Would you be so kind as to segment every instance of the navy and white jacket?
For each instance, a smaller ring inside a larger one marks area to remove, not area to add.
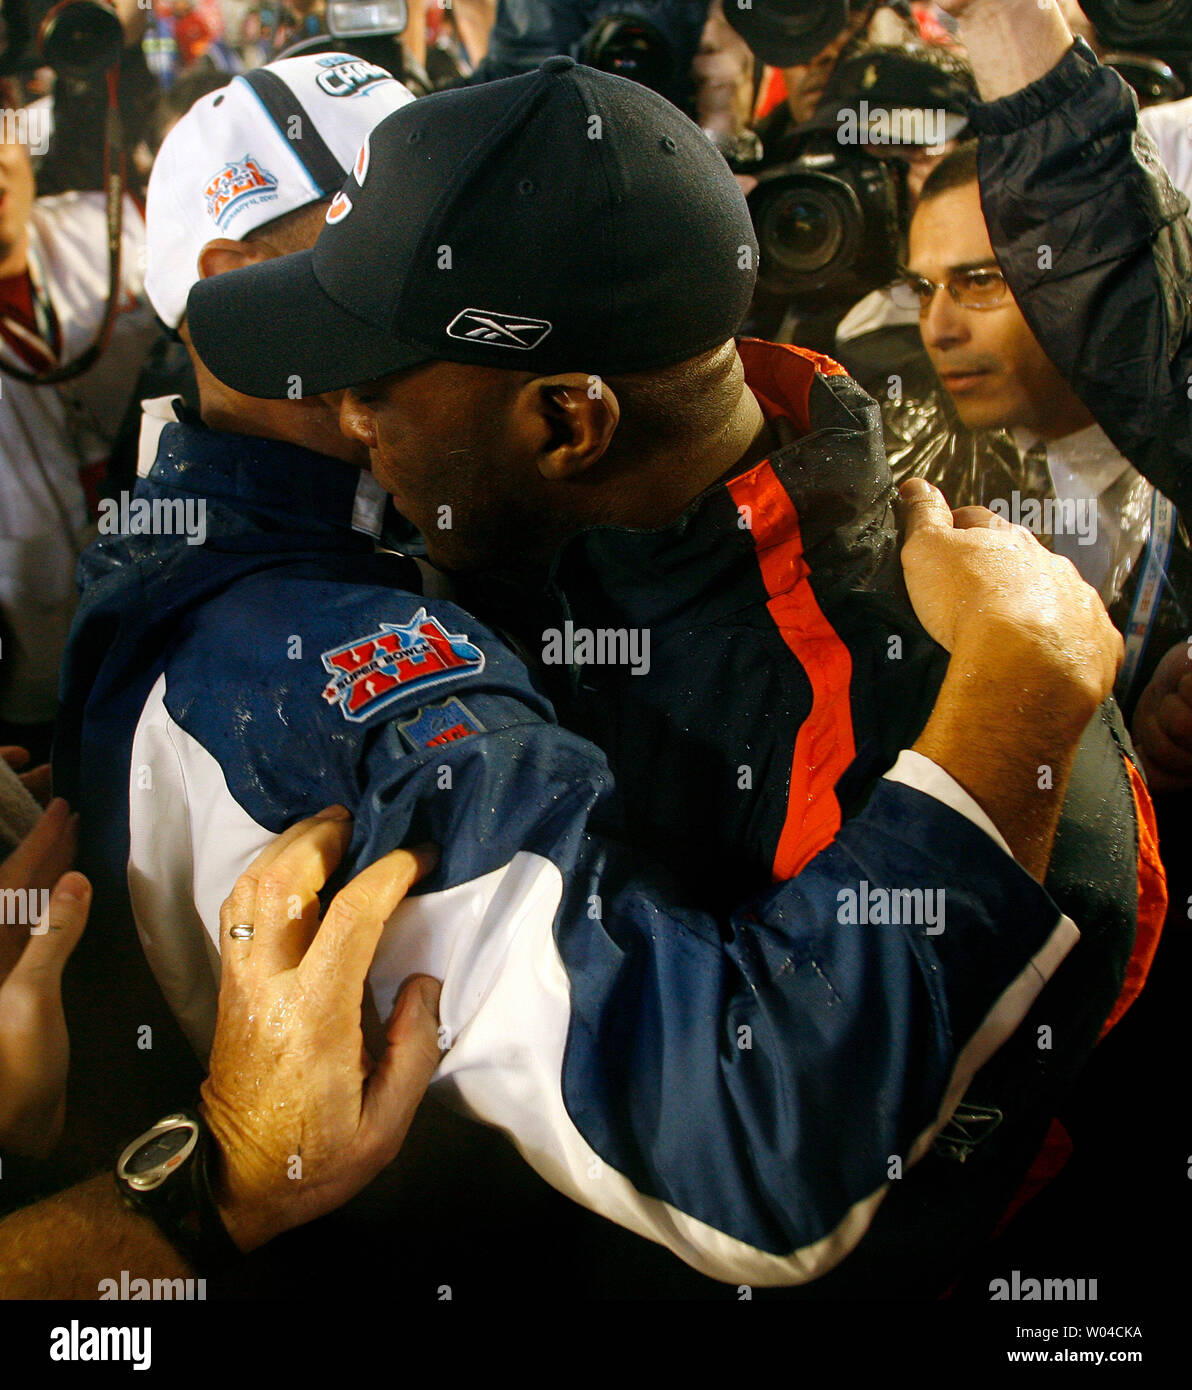
[[[508,1133],[531,1165],[554,1187],[720,1279],[760,1284],[798,1283],[825,1271],[860,1240],[884,1194],[896,1155],[908,1164],[924,1152],[980,1065],[1016,1027],[1079,933],[1012,858],[990,820],[950,776],[919,755],[905,751],[860,812],[788,882],[765,888],[730,912],[705,912],[619,835],[610,771],[599,750],[560,726],[510,649],[459,607],[419,595],[414,563],[374,549],[385,502],[370,475],[288,444],[209,431],[192,418],[161,422],[156,459],[128,511],[129,535],[100,540],[82,561],[82,600],[67,656],[55,770],[58,788],[83,813],[82,865],[97,884],[97,920],[129,902],[156,978],[201,1056],[211,1044],[217,994],[218,909],[236,877],[277,831],[335,801],[355,815],[349,874],[396,846],[429,839],[443,847],[440,865],[386,925],[369,980],[382,1020],[410,972],[442,978],[441,1017],[450,1046],[432,1084],[468,1114]],[[879,891],[909,915],[897,889],[943,892],[947,926],[848,924],[842,894]],[[203,504],[204,543],[183,535],[187,504]]]

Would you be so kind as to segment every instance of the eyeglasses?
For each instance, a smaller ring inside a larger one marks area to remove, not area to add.
[[[1005,277],[996,266],[974,268],[953,272],[943,285],[904,269],[889,290],[898,307],[909,309],[917,308],[921,315],[927,311],[938,290],[945,289],[956,303],[962,307],[981,310],[999,307],[1006,299],[1009,292]]]

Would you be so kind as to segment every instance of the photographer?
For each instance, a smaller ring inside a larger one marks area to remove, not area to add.
[[[776,340],[815,347],[842,359],[837,343],[865,336],[865,346],[844,363],[875,396],[884,394],[888,373],[901,372],[908,354],[917,350],[914,315],[896,306],[887,287],[901,261],[910,212],[927,175],[953,146],[967,124],[967,101],[974,87],[962,58],[939,46],[868,48],[840,64],[813,119],[801,127],[801,158],[762,172],[749,200],[761,244],[761,283],[781,316]],[[755,312],[767,309],[760,296]]]
[[[866,32],[878,13],[891,18],[890,42],[903,30],[908,38],[916,32],[905,0],[889,6],[877,0],[728,0],[722,6],[714,0],[499,0],[485,59],[477,65],[470,81],[482,82],[530,71],[550,55],[569,54],[582,63],[632,79],[652,88],[689,114],[719,142],[732,143],[722,125],[723,86],[727,73],[741,94],[735,134],[743,132],[747,120],[745,88],[755,89],[761,63],[781,69],[788,83],[789,104],[772,122],[776,146],[789,122],[809,118],[838,59]],[[754,72],[739,74],[742,41],[752,55]]]
[[[101,190],[104,186],[105,149],[103,136],[108,100],[106,72],[102,66],[90,69],[58,70],[53,91],[53,128],[49,148],[36,170],[37,190],[40,197],[72,191]],[[141,45],[149,12],[134,0],[115,0],[113,7],[124,36],[116,67],[118,100],[125,149],[130,150],[146,135],[156,110],[158,85],[150,72]],[[134,181],[130,188],[138,197],[144,186]],[[5,13],[11,8],[12,0],[6,0]],[[95,5],[96,10],[107,10],[108,6]]]
[[[107,83],[102,65],[83,75],[87,60],[120,57],[122,37],[114,12],[97,5],[88,10],[107,25],[107,51],[71,53],[71,66],[54,91],[55,136],[46,153],[45,133],[32,111],[8,110],[0,135],[0,384],[4,407],[0,414],[0,608],[5,629],[0,668],[0,742],[20,744],[42,759],[48,748],[56,702],[58,667],[75,605],[74,566],[93,531],[91,515],[116,431],[156,329],[141,299],[143,219],[127,193],[120,204],[98,191],[104,156],[102,95]],[[15,75],[41,60],[11,48],[5,56],[10,101],[16,91]],[[125,41],[137,34],[144,15],[128,0]],[[33,154],[46,154],[36,198]],[[110,279],[117,249],[120,280],[113,286]],[[72,373],[63,369],[79,363],[86,369]]]
[[[757,128],[769,163],[788,160],[796,156],[814,118],[830,100],[840,68],[872,44],[894,47],[920,38],[908,6],[883,4],[878,0],[850,0],[837,32],[827,37],[820,48],[806,57],[768,52],[765,61],[781,70],[786,93],[785,100],[759,121]]]

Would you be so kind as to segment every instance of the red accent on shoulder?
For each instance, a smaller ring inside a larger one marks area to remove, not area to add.
[[[856,756],[850,701],[851,653],[822,613],[811,587],[796,509],[768,462],[764,461],[726,485],[737,507],[749,507],[750,529],[769,600],[766,605],[787,646],[804,669],[812,687],[812,709],[796,735],[788,795],[787,812],[774,857],[773,879],[780,882],[796,875],[811,858],[834,839],[843,821],[834,786]]]
[[[6,313],[16,318],[26,327],[36,333],[36,323],[33,304],[32,286],[29,273],[26,269],[12,276],[0,277],[0,312]]]
[[[57,365],[52,345],[48,344],[41,338],[34,307],[32,283],[27,269],[15,275],[0,278],[0,338],[27,369],[42,373]]]
[[[1099,1035],[1100,1041],[1123,1016],[1144,987],[1160,939],[1168,905],[1166,876],[1159,852],[1158,832],[1152,803],[1141,775],[1130,758],[1124,757],[1133,792],[1138,833],[1138,886],[1137,895],[1138,915],[1135,939],[1119,996]]]
[[[797,346],[771,343],[758,339],[742,338],[737,345],[745,371],[746,382],[758,400],[767,419],[786,418],[792,421],[801,434],[810,430],[808,404],[810,389],[817,373],[826,376],[848,375],[846,369],[829,357]]]

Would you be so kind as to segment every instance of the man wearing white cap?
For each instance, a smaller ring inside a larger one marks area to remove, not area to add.
[[[230,85],[200,99],[164,140],[147,189],[145,290],[158,316],[190,346],[184,320],[188,290],[200,278],[312,245],[324,220],[324,203],[340,188],[367,134],[382,119],[414,97],[382,68],[342,53],[284,59],[234,79]],[[244,429],[251,419],[251,434],[294,441],[328,455],[363,464],[366,454],[339,432],[336,414],[321,397],[286,401],[280,409],[227,390],[191,352],[204,404],[204,420],[215,428]],[[147,403],[139,472],[145,473],[152,464],[162,424],[175,418],[173,403],[167,398]]]

